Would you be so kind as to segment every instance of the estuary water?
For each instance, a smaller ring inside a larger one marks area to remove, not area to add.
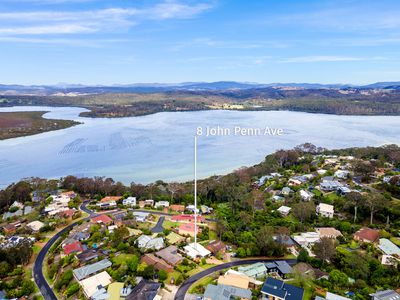
[[[66,129],[0,141],[0,188],[23,178],[34,176],[46,178],[56,178],[67,175],[86,176],[105,176],[129,184],[130,182],[147,183],[160,179],[166,181],[175,181],[190,180],[193,175],[193,144],[194,136],[200,126],[203,135],[198,138],[198,176],[203,178],[211,175],[227,173],[242,166],[248,166],[260,162],[268,154],[280,149],[288,149],[306,142],[331,149],[358,146],[377,146],[390,143],[400,144],[400,116],[343,116],[282,111],[259,111],[255,112],[231,111],[165,112],[140,117],[118,118],[81,118],[78,114],[86,109],[75,107],[10,107],[0,108],[0,112],[9,111],[49,111],[43,116],[50,118],[75,120],[83,123]],[[218,135],[206,136],[207,130]],[[279,128],[281,135],[272,135],[278,133]],[[266,126],[271,130],[265,131]]]

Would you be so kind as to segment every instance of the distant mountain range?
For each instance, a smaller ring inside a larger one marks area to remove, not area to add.
[[[270,88],[275,89],[368,89],[373,89],[400,90],[400,82],[379,82],[367,85],[333,84],[303,83],[273,83],[265,84],[246,82],[224,81],[216,82],[187,82],[176,84],[145,83],[141,83],[126,85],[111,85],[107,86],[99,85],[66,84],[62,83],[55,85],[34,85],[30,86],[18,85],[0,85],[0,94],[5,95],[66,95],[93,94],[116,93],[152,93],[163,92],[186,91],[218,91],[241,90]]]

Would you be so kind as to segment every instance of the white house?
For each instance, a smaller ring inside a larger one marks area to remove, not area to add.
[[[211,252],[205,248],[205,247],[198,243],[191,243],[187,245],[184,248],[185,253],[191,258],[194,259],[197,257],[203,258],[211,255]]]
[[[320,203],[316,208],[316,212],[321,216],[329,218],[333,218],[334,212],[334,206],[332,205],[327,204],[323,203]]]
[[[28,226],[32,231],[37,232],[43,227],[46,225],[42,222],[40,221],[35,220],[37,221],[33,221],[27,224],[27,228]]]
[[[300,190],[300,197],[301,197],[303,201],[309,201],[313,198],[314,194],[306,190]]]
[[[163,238],[160,237],[156,238],[152,238],[151,236],[143,235],[136,240],[136,242],[139,248],[146,250],[159,250],[165,247],[164,241]]]
[[[350,173],[349,171],[343,170],[338,170],[334,173],[334,177],[341,179],[347,179],[349,177]]]
[[[289,213],[291,209],[290,207],[286,206],[282,206],[276,210],[283,216],[287,216]]]
[[[136,206],[136,201],[137,201],[136,197],[129,197],[125,199],[122,202],[123,205],[126,206],[132,206],[130,207]]]
[[[154,207],[157,208],[161,207],[164,208],[168,208],[169,206],[169,201],[159,201],[155,203]]]

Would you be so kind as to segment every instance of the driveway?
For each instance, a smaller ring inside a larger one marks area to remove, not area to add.
[[[227,263],[215,266],[200,272],[192,276],[185,281],[180,287],[177,292],[175,296],[175,300],[185,300],[185,296],[191,285],[204,277],[208,276],[213,273],[221,270],[238,266],[251,264],[259,262],[278,261],[282,261],[282,260],[286,261],[289,265],[293,265],[298,261],[295,259],[266,259],[261,258],[259,259],[254,259],[240,260]]]
[[[163,223],[165,219],[165,217],[163,216],[161,216],[158,221],[156,225],[151,230],[152,233],[160,233],[164,231]]]

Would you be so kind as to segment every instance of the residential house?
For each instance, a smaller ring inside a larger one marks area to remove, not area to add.
[[[157,256],[161,258],[170,265],[173,266],[175,266],[180,263],[183,259],[183,258],[178,252],[178,248],[175,246],[171,245],[155,253]]]
[[[124,206],[128,206],[132,207],[136,206],[137,201],[136,197],[127,197],[129,198],[123,199],[122,203]]]
[[[187,239],[186,238],[174,232],[170,232],[166,237],[166,239],[168,243],[173,245],[182,243],[183,242]]]
[[[306,190],[300,190],[300,196],[303,201],[310,201],[314,196],[314,194]]]
[[[281,194],[284,196],[288,196],[292,194],[293,192],[289,187],[286,187],[282,188]]]
[[[169,206],[169,201],[159,201],[155,203],[154,206],[156,209],[159,208],[168,208]]]
[[[261,290],[263,300],[302,300],[304,295],[304,289],[288,284],[281,280],[276,279],[271,277],[268,277],[265,282]]]
[[[187,206],[186,206],[185,210],[189,211],[194,214],[195,213],[199,213],[200,211],[197,207],[197,210],[194,205],[189,205]]]
[[[105,259],[101,260],[101,261],[88,265],[75,269],[73,271],[74,278],[78,281],[82,281],[83,279],[87,278],[92,275],[100,272],[103,271],[112,266],[111,260]]]
[[[231,286],[221,285],[222,284],[215,285],[209,284],[206,288],[203,298],[205,300],[221,300],[240,299],[244,300],[245,299],[251,299],[252,294],[250,290],[246,289],[239,288]]]
[[[219,253],[225,253],[226,249],[226,245],[221,241],[219,240],[215,240],[211,242],[205,247],[215,256]]]
[[[187,236],[187,235],[191,236],[195,236],[195,234],[199,234],[201,231],[201,229],[197,224],[196,227],[194,223],[183,223],[179,225],[178,231],[179,235],[182,235]]]
[[[363,227],[355,233],[353,237],[354,240],[366,243],[376,243],[379,238],[379,231],[374,229],[371,229],[367,227]]]
[[[183,214],[181,215],[175,215],[171,217],[171,221],[176,222],[188,222],[186,223],[194,222],[195,220],[195,216],[192,214]],[[205,222],[205,218],[203,216],[197,215],[197,222],[199,223],[203,223]]]
[[[320,184],[320,189],[325,192],[336,191],[338,191],[336,190],[344,185],[339,182],[340,181],[334,180],[324,179]]]
[[[290,214],[291,208],[287,206],[282,206],[278,208],[277,211],[283,216],[288,216],[289,212]]]
[[[141,280],[132,290],[130,294],[127,296],[126,300],[155,300],[160,289],[161,285],[162,284],[151,281],[145,280]]]
[[[81,253],[76,255],[81,264],[86,263],[94,259],[96,259],[98,258],[98,254],[96,250],[86,250]]]
[[[334,173],[334,177],[341,179],[345,179],[349,178],[350,174],[350,172],[346,170],[338,170]]]
[[[292,178],[291,177],[288,181],[288,185],[291,186],[300,186],[302,183],[303,182],[298,179]]]
[[[246,275],[240,272],[233,270],[229,269],[225,274],[220,276],[218,279],[218,284],[219,284],[236,287],[246,289],[254,289],[263,284],[263,282],[259,281],[252,277]]]
[[[98,208],[103,209],[108,209],[115,208],[117,205],[117,201],[118,201],[123,197],[117,196],[108,196],[101,199],[99,203],[97,203]]]
[[[136,218],[134,219],[138,222],[145,222],[148,218],[150,214],[145,212],[141,212],[135,211],[131,214]]]
[[[104,294],[104,290],[103,289],[109,285],[112,281],[112,279],[110,275],[105,271],[87,278],[80,281],[78,281],[82,288],[86,297],[90,300],[94,295],[100,291],[100,293]]]
[[[165,247],[163,237],[153,238],[151,236],[143,235],[136,240],[136,242],[139,248],[145,251],[150,250],[159,250]]]
[[[174,204],[170,205],[169,209],[172,211],[177,212],[181,212],[182,214],[185,210],[185,206],[183,205]]]
[[[110,284],[109,283],[107,290],[108,297],[107,300],[119,300],[123,297],[121,297],[121,292],[124,288],[124,283],[122,282],[114,282]]]
[[[316,213],[323,217],[332,218],[333,218],[334,212],[334,206],[329,204],[323,203],[321,203],[317,205],[316,209]]]
[[[342,296],[338,295],[333,293],[327,292],[325,298],[320,296],[316,296],[315,299],[316,300],[350,300],[352,299]]]
[[[303,247],[307,248],[311,248],[314,244],[320,240],[320,236],[318,232],[303,232],[305,233],[301,233],[298,235],[294,235],[293,238],[296,243]]]
[[[102,214],[103,215],[99,215],[91,219],[92,223],[96,224],[107,225],[107,226],[112,224],[113,222],[113,221],[108,215]]]
[[[379,243],[378,247],[384,254],[393,256],[399,258],[400,258],[400,248],[392,242],[389,240],[385,238],[381,238],[380,240],[379,238]]]
[[[211,255],[211,252],[200,244],[198,243],[190,243],[184,247],[184,250],[186,254],[187,255],[192,259],[200,258],[204,258]]]
[[[146,199],[148,200],[140,201],[139,202],[139,207],[141,208],[145,208],[143,207],[148,206],[153,207],[154,205],[154,200],[152,199]]]
[[[264,263],[259,262],[259,263],[252,264],[238,267],[238,271],[248,276],[255,278],[260,278],[265,276],[268,272],[268,271]]]
[[[69,209],[65,210],[58,212],[58,216],[62,218],[71,219],[72,219],[72,218],[77,211],[76,209]]]
[[[153,254],[151,253],[147,253],[142,256],[141,261],[142,263],[146,263],[148,265],[154,266],[155,270],[160,271],[158,270],[163,270],[167,272],[173,272],[173,266],[172,266],[162,259],[157,257]]]
[[[27,224],[26,226],[32,230],[34,232],[39,232],[41,228],[45,226],[46,225],[42,222],[37,220],[35,221],[33,221]]]
[[[265,264],[268,273],[277,273],[282,279],[286,279],[289,275],[293,273],[293,270],[291,266],[285,261],[272,261],[274,262],[269,262]]]
[[[202,214],[209,214],[213,212],[213,208],[209,207],[205,205],[201,205],[200,210]]]
[[[74,253],[79,253],[84,251],[85,250],[82,244],[78,241],[68,244],[63,247],[63,251],[65,255],[68,255]]]
[[[400,294],[393,290],[381,290],[383,291],[378,291],[370,295],[372,299],[373,300],[399,300],[400,298]]]
[[[322,227],[320,228],[316,228],[316,232],[318,233],[320,238],[324,238],[324,237],[336,239],[340,236],[342,236],[341,232],[338,230],[332,227]]]

